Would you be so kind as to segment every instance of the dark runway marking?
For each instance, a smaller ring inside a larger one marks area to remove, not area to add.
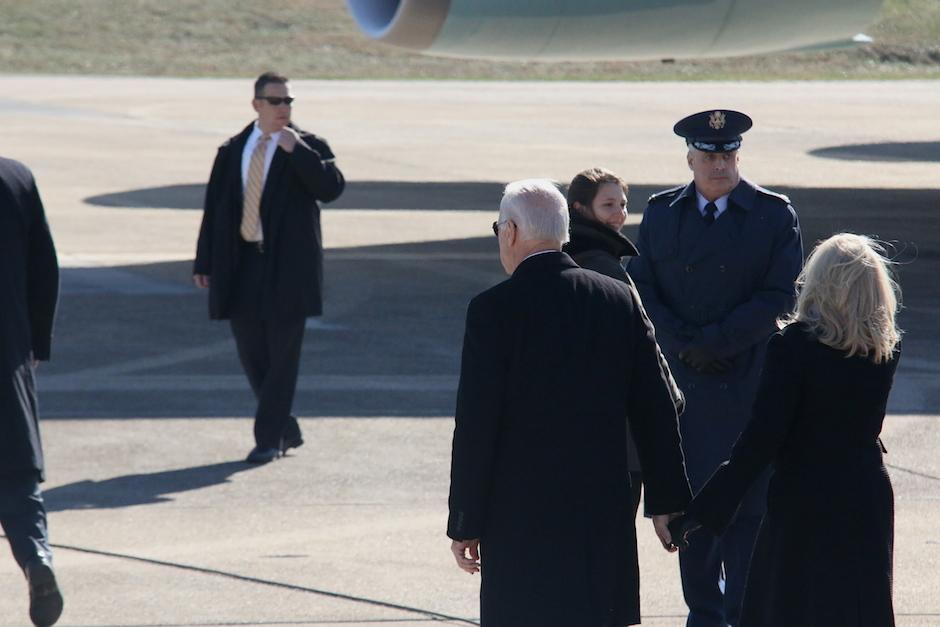
[[[935,476],[913,470],[890,464],[885,464],[885,466],[891,469],[907,473],[916,476],[928,479],[935,481],[940,481],[940,477]]]
[[[143,623],[130,625],[126,623],[110,625],[99,624],[89,625],[72,625],[72,627],[231,627],[254,626],[305,625],[343,625],[347,624],[356,625],[389,624],[424,622],[441,623],[439,619],[425,618],[421,619],[407,618],[405,619],[328,620],[271,621],[231,622],[233,621],[188,623]]]
[[[429,622],[457,623],[467,625],[480,625],[477,621],[384,601],[303,586],[247,576],[214,569],[142,557],[68,545],[52,544],[53,548],[100,556],[126,560],[222,577],[262,585],[312,594],[419,615]],[[179,626],[184,627],[200,625],[226,625],[259,624],[259,623],[241,623],[221,622],[219,623],[194,623]],[[298,623],[262,623],[271,625],[284,624],[316,624],[317,621],[305,621]],[[318,621],[322,624],[339,623],[344,621]],[[396,622],[409,622],[400,619]],[[159,627],[149,625],[145,627]]]

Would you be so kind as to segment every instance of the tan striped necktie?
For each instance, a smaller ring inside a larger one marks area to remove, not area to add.
[[[244,195],[242,220],[240,230],[242,238],[246,241],[258,241],[262,239],[260,224],[260,202],[264,184],[264,168],[267,145],[270,136],[262,135],[258,140],[250,161]]]

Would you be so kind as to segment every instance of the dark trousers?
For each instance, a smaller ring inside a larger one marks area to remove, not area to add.
[[[290,414],[295,392],[305,326],[305,318],[281,319],[266,314],[263,305],[264,254],[255,248],[244,246],[240,258],[232,305],[231,326],[242,366],[257,400],[254,428],[255,444],[262,448],[280,448],[282,439],[300,439],[301,433],[296,418]]]
[[[680,569],[684,599],[690,611],[685,627],[722,627],[738,625],[750,559],[760,525],[761,517],[753,516],[739,516],[719,538],[704,529],[700,529],[689,536],[689,548],[679,553]],[[719,580],[723,568],[725,579],[724,594],[719,587]]]
[[[26,564],[39,558],[51,563],[52,555],[48,537],[46,512],[39,484],[35,475],[24,475],[23,477],[7,478],[0,478],[0,522],[10,544],[14,557],[20,568],[25,568]]]

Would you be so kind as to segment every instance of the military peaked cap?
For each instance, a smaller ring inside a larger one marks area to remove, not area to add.
[[[686,117],[676,123],[673,130],[678,135],[685,138],[687,145],[702,151],[718,153],[735,151],[740,148],[743,133],[750,129],[753,123],[751,118],[745,114],[737,111],[720,109],[700,112]]]

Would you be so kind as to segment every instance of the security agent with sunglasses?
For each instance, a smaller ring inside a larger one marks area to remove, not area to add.
[[[325,140],[297,128],[291,121],[293,99],[287,77],[270,72],[257,77],[252,104],[258,118],[219,148],[206,191],[203,219],[198,239],[193,278],[196,286],[209,289],[209,318],[229,319],[242,365],[257,400],[254,428],[255,445],[246,461],[264,464],[303,444],[300,428],[291,410],[295,390],[306,318],[322,314],[322,246],[319,203],[338,199],[346,183]]]
[[[767,344],[779,317],[793,308],[795,294],[794,282],[802,266],[802,245],[798,219],[787,197],[762,188],[740,177],[738,166],[742,135],[753,125],[750,117],[735,110],[707,110],[684,118],[675,125],[674,132],[685,139],[693,182],[651,196],[640,227],[637,243],[640,255],[631,259],[629,269],[656,330],[657,338],[687,402],[680,420],[683,450],[693,491],[697,492],[728,454],[749,419]],[[767,477],[756,483],[742,505],[735,521],[720,538],[701,530],[689,538],[691,547],[679,556],[684,596],[689,609],[687,627],[714,627],[738,624],[745,578],[758,527],[765,508]],[[722,569],[726,580],[723,594],[718,585]]]

